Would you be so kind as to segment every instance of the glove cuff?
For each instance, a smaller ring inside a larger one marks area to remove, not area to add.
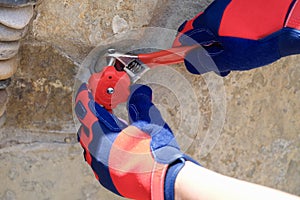
[[[188,156],[187,155],[183,155],[185,156],[176,160],[176,161],[169,165],[169,166],[166,173],[164,187],[164,199],[169,200],[174,200],[175,198],[175,182],[178,174],[184,166],[186,161],[190,161],[200,166],[201,166],[200,164]]]
[[[178,174],[183,167],[184,167],[185,161],[183,158],[181,158],[177,160],[177,161],[170,165],[167,171],[165,179],[164,188],[164,199],[173,200],[175,199],[175,181]]]

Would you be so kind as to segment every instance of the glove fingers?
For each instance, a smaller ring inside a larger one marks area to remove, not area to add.
[[[89,137],[89,133],[88,129],[86,129],[82,124],[78,130],[77,135],[77,137],[78,143],[79,141],[81,145],[84,151],[83,150],[83,154],[85,161],[86,161],[90,163],[91,162],[91,158],[89,154],[87,152],[88,147],[86,146],[89,145],[85,143],[87,138]]]
[[[144,121],[149,123],[154,124],[170,129],[169,127],[163,119],[160,112],[157,108],[152,102],[152,91],[150,87],[144,85],[140,85],[136,84],[136,85],[131,86],[131,93],[129,97],[128,105],[128,111],[130,122],[131,123],[137,122],[140,121]]]
[[[217,41],[215,34],[208,28],[206,24],[200,23],[206,20],[202,19],[204,18],[203,13],[200,13],[192,19],[181,24],[181,25],[178,29],[178,34],[174,42],[173,46],[189,46],[197,44],[207,45]]]
[[[186,56],[185,59],[185,65],[187,69],[190,73],[197,74],[202,74],[213,71],[217,73],[219,73],[219,70],[217,66],[212,58],[212,56],[220,54],[222,52],[221,47],[205,48],[207,49],[200,47],[190,51]],[[206,49],[211,50],[209,51],[211,52],[206,51]],[[219,50],[219,52],[216,51]]]
[[[279,48],[281,56],[286,56],[298,54],[300,53],[300,30],[292,29],[285,29],[283,33],[279,38]]]
[[[123,129],[124,123],[120,122],[114,115],[110,114],[107,110],[96,103],[95,103],[94,99],[92,95],[87,88],[87,86],[84,82],[80,87],[77,94],[76,99],[75,111],[78,118],[83,125],[87,127],[91,127],[93,122],[98,121],[104,125],[111,131],[117,132],[121,131],[122,127]]]
[[[198,29],[193,29],[185,33],[180,35],[179,42],[180,42],[182,46],[191,46],[196,44],[207,45],[216,42],[216,38],[212,32],[208,29],[202,28],[196,28]]]

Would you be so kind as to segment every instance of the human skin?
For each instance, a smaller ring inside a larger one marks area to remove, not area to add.
[[[195,164],[191,162],[187,161],[182,169],[179,173],[176,179],[175,184],[175,200],[183,200],[187,199],[192,200],[251,200],[264,200],[268,199],[277,200],[300,200],[300,198],[296,196],[280,191],[263,186],[240,180],[231,177],[225,176],[204,168]]]

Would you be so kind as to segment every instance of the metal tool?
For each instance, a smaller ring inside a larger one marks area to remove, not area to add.
[[[117,50],[113,49],[108,49],[106,54],[104,56],[107,62],[107,67],[101,68],[101,71],[97,71],[96,69],[91,69],[92,75],[89,80],[89,87],[92,92],[96,102],[101,105],[109,111],[112,111],[119,103],[126,102],[129,95],[129,88],[130,84],[134,83],[142,77],[144,73],[145,73],[152,68],[173,64],[181,63],[184,62],[185,55],[190,51],[200,46],[197,45],[193,46],[189,46],[177,47],[166,50],[142,54],[134,54],[118,52]]]
[[[117,71],[125,71],[130,78],[132,83],[135,83],[145,72],[149,70],[149,68],[147,65],[140,61],[138,55],[121,53],[122,52],[118,52],[114,49],[109,49],[107,54],[105,56],[107,60],[107,65],[110,66],[114,66]]]

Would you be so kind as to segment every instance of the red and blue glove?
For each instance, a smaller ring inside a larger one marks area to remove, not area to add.
[[[205,64],[202,48],[195,49],[188,53],[185,59],[185,65],[190,72],[196,74],[202,74],[210,71],[214,71],[218,74],[225,76],[232,70],[248,70],[269,64],[285,56],[300,53],[300,0],[215,0],[204,12],[199,14],[192,19],[183,23],[179,29],[179,33],[174,42],[174,46],[184,46],[188,45],[201,44],[211,57],[215,63],[217,67]]]
[[[84,157],[93,170],[96,177],[103,186],[114,193],[127,198],[144,200],[151,199],[174,199],[174,185],[177,175],[183,166],[186,160],[193,160],[181,152],[170,128],[163,119],[159,111],[153,104],[151,100],[152,96],[152,92],[149,87],[142,85],[135,85],[131,87],[131,92],[128,102],[128,110],[130,123],[129,127],[123,122],[95,102],[91,91],[86,84],[82,84],[76,97],[76,104],[75,108],[77,116],[81,123],[81,126],[78,132],[78,139],[84,150]]]

